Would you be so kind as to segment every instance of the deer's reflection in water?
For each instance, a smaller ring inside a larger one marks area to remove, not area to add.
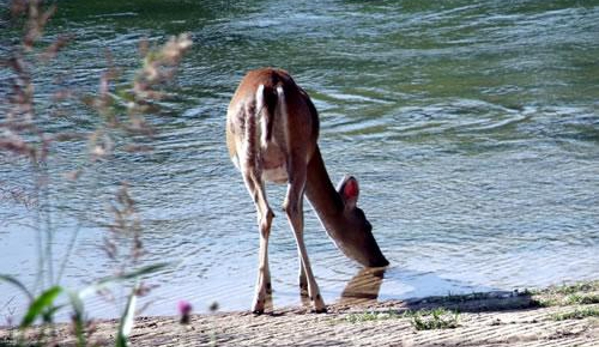
[[[341,295],[339,306],[350,306],[375,303],[377,300],[381,286],[383,281],[386,268],[363,268],[348,282]]]

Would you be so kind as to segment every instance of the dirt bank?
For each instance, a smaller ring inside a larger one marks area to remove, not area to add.
[[[133,346],[429,346],[578,346],[599,347],[599,280],[566,286],[555,287],[535,292],[502,292],[428,298],[415,300],[375,303],[357,294],[348,301],[330,306],[328,314],[312,314],[301,308],[281,310],[274,313],[257,316],[243,312],[193,316],[189,325],[181,325],[177,317],[156,317],[138,318],[130,340]],[[90,339],[99,345],[114,345],[115,321],[97,322],[96,329]],[[55,340],[60,345],[74,345],[74,341],[66,326],[62,326]],[[11,345],[11,331],[0,329],[0,346]]]

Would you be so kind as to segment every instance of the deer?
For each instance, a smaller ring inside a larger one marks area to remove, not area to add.
[[[299,259],[299,279],[300,295],[308,295],[312,312],[323,313],[327,310],[312,270],[303,236],[304,228],[303,199],[305,194],[326,232],[343,254],[366,267],[386,267],[389,263],[382,253],[372,233],[372,226],[357,204],[360,191],[357,179],[352,176],[345,176],[336,189],[330,179],[317,142],[319,134],[319,118],[316,108],[308,95],[285,70],[273,68],[263,68],[249,71],[241,81],[232,98],[227,110],[226,133],[227,145],[232,162],[241,173],[245,185],[255,205],[259,232],[259,265],[252,310],[257,315],[264,313],[267,295],[273,293],[268,260],[268,244],[274,213],[268,202],[265,183],[288,184],[282,208],[295,237]]]

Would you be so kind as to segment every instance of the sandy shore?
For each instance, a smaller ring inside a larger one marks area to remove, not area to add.
[[[137,319],[131,338],[132,346],[432,346],[560,346],[599,347],[599,280],[566,286],[554,287],[534,292],[500,292],[455,296],[435,297],[404,301],[374,302],[359,293],[341,303],[329,306],[329,312],[325,314],[312,314],[305,308],[291,308],[256,316],[248,312],[221,313],[192,316],[190,324],[181,325],[178,317],[144,317]],[[104,321],[95,324],[95,331],[89,339],[99,346],[114,345],[115,321]],[[61,346],[74,345],[74,340],[67,326],[61,326],[53,342]],[[4,329],[0,333],[0,346],[10,346],[16,332]]]

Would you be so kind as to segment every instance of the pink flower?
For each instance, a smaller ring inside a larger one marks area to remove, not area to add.
[[[181,317],[180,322],[182,324],[189,324],[190,320],[190,316],[192,309],[192,305],[188,301],[182,300],[178,302],[178,310]]]

